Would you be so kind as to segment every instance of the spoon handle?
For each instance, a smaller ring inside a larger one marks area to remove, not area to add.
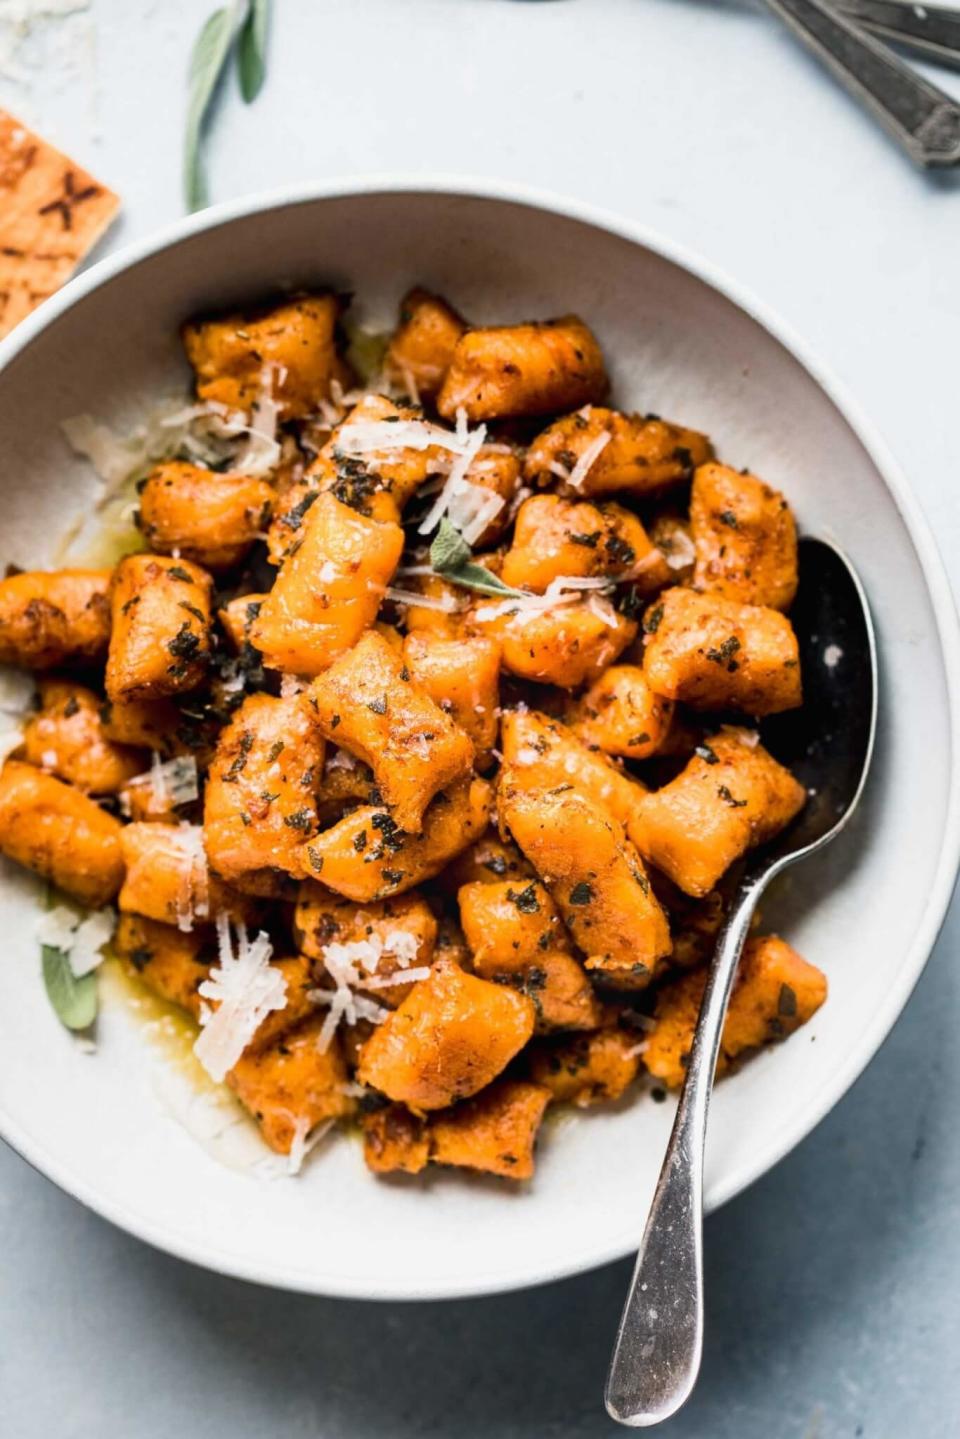
[[[703,1331],[702,1180],[707,1114],[725,1014],[736,970],[756,904],[768,876],[762,869],[744,881],[719,938],[709,973],[674,1124],[647,1222],[614,1348],[604,1399],[610,1417],[630,1427],[649,1427],[669,1417],[681,1407],[694,1388],[701,1361]]]
[[[828,6],[823,0],[765,0],[769,8],[824,62],[855,97],[862,99],[917,164],[942,166],[960,163],[960,108],[950,96],[917,74],[883,43],[864,32],[853,20]]]

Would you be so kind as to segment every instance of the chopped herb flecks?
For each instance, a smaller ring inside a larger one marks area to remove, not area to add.
[[[788,1017],[794,1017],[797,1013],[797,1000],[795,991],[788,984],[781,984],[778,1000],[778,1015]]]
[[[284,825],[304,833],[309,833],[313,827],[315,817],[309,809],[302,809],[284,817]]]
[[[733,672],[738,668],[738,664],[732,657],[742,648],[739,639],[735,636],[731,636],[723,641],[719,647],[707,649],[705,653],[708,660],[719,665],[725,665],[729,672]]]
[[[520,912],[526,914],[531,914],[539,912],[540,906],[536,891],[536,883],[532,881],[526,888],[518,892],[508,888],[507,893],[507,898],[512,901]]]
[[[644,618],[643,626],[645,633],[650,634],[656,633],[662,620],[664,612],[664,607],[662,603],[654,607]]]
[[[746,807],[748,800],[736,799],[726,785],[720,785],[717,792],[720,798],[731,807],[736,808]]]

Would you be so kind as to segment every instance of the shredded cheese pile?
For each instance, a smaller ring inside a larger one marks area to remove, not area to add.
[[[211,968],[208,978],[199,986],[200,996],[218,1006],[214,1011],[206,1004],[201,1011],[201,1032],[194,1046],[194,1054],[211,1078],[220,1083],[237,1062],[267,1014],[285,1008],[287,1003],[287,981],[281,971],[270,965],[272,946],[268,936],[261,930],[252,941],[244,924],[236,924],[236,944],[232,941],[230,920],[224,915],[219,915],[216,922],[220,964]]]
[[[317,989],[309,991],[309,997],[317,1004],[330,1006],[318,1039],[318,1047],[322,1052],[328,1048],[341,1021],[353,1027],[360,1019],[381,1024],[391,1012],[359,991],[381,989],[403,982],[416,982],[429,977],[429,966],[410,967],[417,956],[419,947],[415,936],[405,931],[390,931],[382,940],[376,933],[364,939],[344,943],[332,942],[322,947],[322,964],[335,985],[333,989]],[[399,971],[384,976],[376,973],[382,957],[389,953],[397,962]]]
[[[347,420],[336,433],[336,449],[346,456],[384,459],[399,450],[425,451],[437,449],[436,467],[446,475],[433,503],[418,527],[420,534],[427,534],[435,529],[445,513],[470,544],[475,543],[504,507],[504,498],[485,487],[471,483],[467,477],[486,441],[486,426],[470,429],[463,409],[457,413],[456,429],[452,431],[420,419]]]
[[[482,425],[472,432],[469,428],[465,411],[461,408],[457,410],[455,436],[456,448],[448,443],[457,456],[435,501],[418,527],[418,532],[425,535],[433,531],[445,514],[460,529],[468,543],[473,543],[483,531],[489,521],[483,517],[489,506],[492,493],[483,487],[472,485],[466,478],[484,443],[486,436],[486,426]],[[493,513],[498,513],[504,502],[498,496],[493,496],[499,503]]]

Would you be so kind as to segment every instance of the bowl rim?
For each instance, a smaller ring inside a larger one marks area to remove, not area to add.
[[[11,362],[66,311],[119,274],[193,236],[266,211],[321,201],[376,195],[447,195],[520,205],[587,224],[645,248],[704,282],[759,324],[806,370],[857,436],[893,498],[918,558],[934,613],[937,640],[945,675],[951,735],[956,733],[960,701],[960,624],[951,585],[933,534],[897,460],[856,400],[795,332],[749,290],[702,256],[645,224],[589,202],[520,182],[437,173],[375,172],[291,184],[238,197],[177,220],[115,251],[73,278],[0,341],[0,379]],[[626,1256],[639,1244],[642,1215],[638,1214],[636,1232],[598,1236],[591,1249],[571,1258],[558,1253],[555,1263],[449,1283],[441,1276],[419,1286],[346,1280],[338,1275],[323,1283],[292,1269],[283,1271],[166,1233],[163,1225],[101,1195],[28,1134],[0,1106],[0,1137],[35,1169],[100,1216],[160,1250],[214,1272],[267,1286],[333,1297],[385,1301],[465,1298],[523,1289],[587,1271]],[[960,863],[960,792],[957,747],[951,743],[948,764],[950,781],[941,852],[921,920],[894,985],[843,1066],[826,1081],[805,1113],[711,1188],[705,1197],[708,1213],[742,1192],[810,1134],[855,1082],[879,1050],[905,1006],[929,958],[949,907]]]

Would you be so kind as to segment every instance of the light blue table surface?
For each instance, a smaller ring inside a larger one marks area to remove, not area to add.
[[[839,375],[900,457],[933,525],[955,584],[960,577],[957,432],[960,202],[956,176],[920,177],[771,21],[752,6],[714,0],[280,0],[267,90],[251,111],[224,95],[210,149],[212,194],[218,199],[311,176],[400,169],[498,175],[568,192],[638,217],[706,255],[782,313]],[[277,1294],[207,1274],[144,1247],[83,1210],[0,1146],[0,1436],[4,1439],[313,1439],[387,1439],[463,1435],[465,1439],[572,1439],[616,1432],[601,1410],[603,1371],[628,1272],[624,1264],[526,1294],[438,1306],[372,1306]],[[661,1431],[678,1439],[953,1439],[960,1434],[960,911],[956,907],[902,1021],[868,1071],[820,1128],[772,1173],[707,1223],[708,1343],[702,1382],[687,1411]],[[22,0],[0,0],[0,100],[76,155],[123,194],[126,209],[111,246],[146,233],[180,213],[178,172],[184,59],[196,28],[216,0],[97,0],[68,20],[38,26],[12,71],[4,44]]]

